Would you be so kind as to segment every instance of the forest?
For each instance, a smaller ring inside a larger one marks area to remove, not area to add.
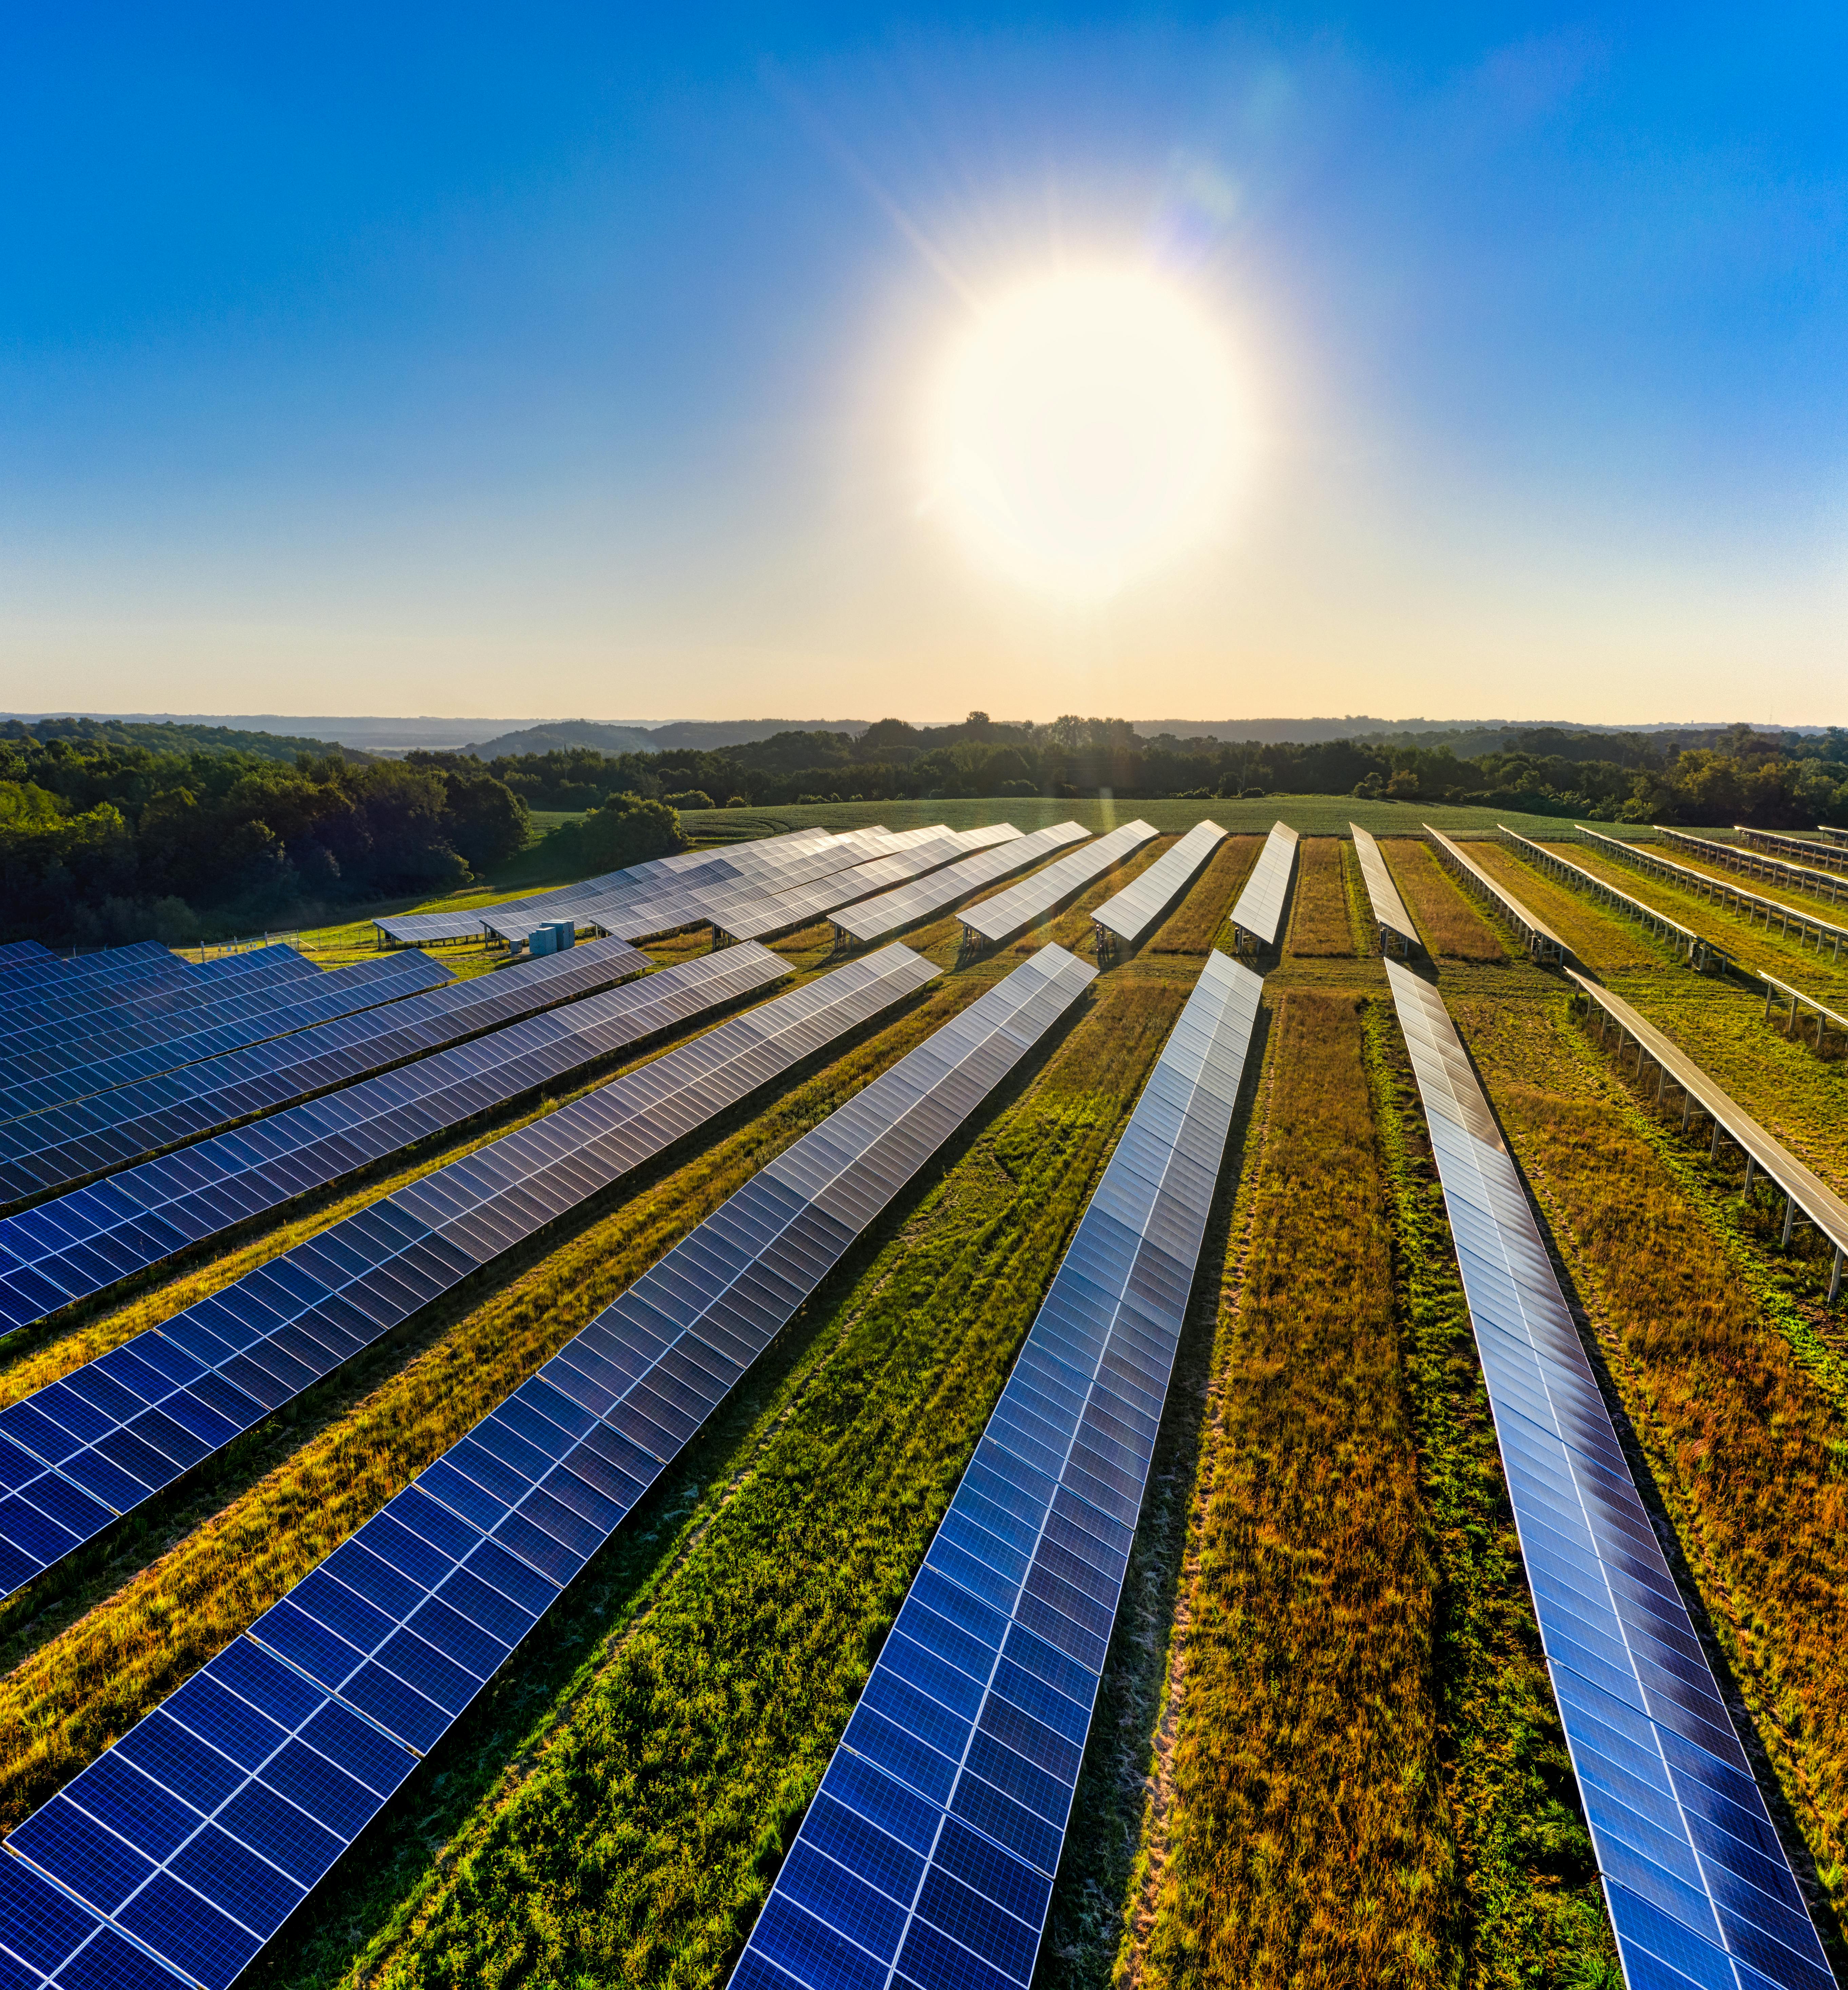
[[[535,809],[589,808],[617,791],[661,800],[679,810],[843,801],[1028,796],[1090,796],[1106,788],[1121,799],[1220,799],[1265,793],[1346,794],[1415,803],[1468,803],[1596,820],[1791,827],[1848,820],[1848,728],[1807,736],[1757,732],[1745,725],[1687,735],[1581,732],[1547,728],[1495,735],[1509,744],[1469,758],[1446,743],[1425,746],[1405,739],[1354,739],[1298,745],[1139,735],[1126,721],[1065,716],[1045,725],[995,722],[977,711],[958,725],[921,728],[888,718],[854,737],[844,732],[790,732],[709,753],[688,749],[607,756],[587,748],[493,758],[487,770]],[[470,764],[455,756],[411,754],[411,762],[453,769]]]

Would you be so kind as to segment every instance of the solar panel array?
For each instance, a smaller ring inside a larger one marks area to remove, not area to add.
[[[0,1411],[0,1591],[11,1593],[433,1300],[774,1077],[909,995],[939,971],[903,948],[891,948],[762,1006],[400,1189],[73,1373]],[[729,984],[701,976],[670,993],[655,1023],[691,1017],[747,981],[743,973]],[[753,966],[758,978],[775,978],[782,966],[770,956]]]
[[[1425,1109],[1541,1637],[1626,1976],[1636,1990],[1689,1984],[1831,1990],[1834,1979],[1683,1601],[1657,1541],[1506,1146],[1442,1000],[1414,974],[1391,962],[1386,967]]]
[[[951,864],[966,854],[966,847],[954,833],[941,829],[928,839],[905,849],[847,868],[820,881],[775,895],[715,922],[716,930],[729,939],[764,938],[808,923],[838,908]]]
[[[0,1043],[0,1100],[30,1100],[23,1109],[30,1110],[103,1088],[93,1080],[138,1063],[148,1066],[134,1075],[146,1075],[263,1038],[250,1034],[255,1027],[266,1035],[284,1033],[299,1005],[319,999],[331,983],[351,990],[352,968],[324,974],[288,947],[265,949],[277,957],[229,982],[175,990],[83,1017],[61,1019],[21,1031]],[[273,1018],[280,1018],[280,1028],[263,1027]]]
[[[1089,833],[1075,822],[1067,821],[1024,836],[1015,834],[936,872],[836,912],[832,917],[837,938],[868,943],[902,930],[953,905],[983,886],[1031,866],[1058,850],[1087,840]]]
[[[1262,993],[1259,977],[1221,954],[1211,956],[1080,1224],[995,1410],[908,1595],[732,1978],[732,1990],[878,1990],[892,1984],[988,1990],[1030,1983],[1180,1330]]]
[[[28,939],[0,944],[0,969],[10,968],[31,962],[48,962],[56,957],[39,942]]]
[[[1395,886],[1376,839],[1361,825],[1350,822],[1350,830],[1374,917],[1379,930],[1383,955],[1408,959],[1421,946],[1417,931]]]
[[[1105,902],[1092,914],[1100,955],[1116,944],[1133,947],[1155,925],[1179,895],[1189,887],[1226,836],[1226,830],[1209,820],[1202,820],[1122,891]]]
[[[1158,834],[1149,824],[1139,820],[1121,826],[999,894],[969,908],[960,915],[965,939],[999,944],[1034,924],[1085,886],[1126,859]]]
[[[1833,958],[1839,961],[1843,942],[1848,939],[1848,930],[1805,911],[1658,856],[1633,844],[1575,824],[1577,832],[1605,851],[1679,887],[1731,905],[1745,914],[1749,922],[1763,915],[1768,932],[1775,919],[1781,934],[1787,935],[1793,926],[1800,938],[1815,938],[1819,951],[1826,946],[1832,947]]]
[[[1283,928],[1299,844],[1298,833],[1279,820],[1271,829],[1265,845],[1231,915],[1235,933],[1255,947],[1276,948]]]
[[[1555,878],[1588,891],[1611,908],[1646,925],[1665,941],[1697,972],[1724,969],[1731,964],[1728,954],[1715,943],[1609,884],[1608,881],[1560,856],[1556,851],[1524,837],[1498,824],[1498,832]]]
[[[738,875],[751,863],[774,862],[779,853],[797,844],[813,844],[831,840],[826,832],[807,829],[784,836],[741,843],[728,851],[681,852],[523,898],[506,901],[497,908],[463,912],[399,915],[373,922],[383,937],[413,945],[433,939],[485,937],[484,918],[491,908],[515,923],[521,934],[555,917],[568,915],[589,901],[651,888],[692,871],[708,871],[715,878]]]
[[[675,1004],[694,988],[721,1002],[764,986],[776,972],[755,956],[729,973],[709,959],[606,994],[595,992],[646,966],[646,959],[618,942],[596,942],[566,960],[553,956],[404,1004],[420,1007],[467,991],[474,1000],[406,1020],[399,1035],[372,1038],[348,1052],[367,1069],[415,1055],[413,1061],[0,1220],[0,1321],[7,1329],[40,1320],[127,1277],[415,1143],[458,1129],[480,1114],[589,1067],[680,1017]]]
[[[1055,948],[1036,956],[773,1162],[280,1601],[9,1836],[0,1898],[0,1942],[59,1990],[173,1990],[152,1955],[184,1981],[225,1990],[451,1725],[864,1229],[1081,994],[1095,970]],[[863,980],[871,961],[844,968],[827,981]],[[935,971],[909,955],[912,986]]]
[[[18,1077],[8,1082],[2,1112],[8,1125],[67,1102],[131,1085],[141,1079],[363,1010],[450,980],[450,971],[416,951],[374,959],[287,984],[276,1007],[258,1002],[222,1004],[188,1018],[184,1033],[146,1045],[123,1044],[123,1031],[100,1025],[91,1038],[102,1054],[95,1061],[39,1078]],[[5,1135],[0,1135],[0,1152],[7,1152]]]
[[[345,1000],[352,1011],[282,1037],[39,1112],[0,1126],[0,1201],[14,1202],[93,1177],[172,1145],[344,1080],[372,1066],[362,1047],[382,1041],[396,1043],[401,1028],[411,1033],[399,1056],[446,1040],[442,1027],[431,1022],[427,1003],[400,1017],[401,1003],[430,993],[433,979],[447,983],[447,972],[419,952],[391,956],[403,965],[397,977],[366,985]]]
[[[1639,1077],[1646,1057],[1658,1068],[1657,1100],[1660,1100],[1670,1078],[1683,1093],[1683,1129],[1697,1104],[1714,1122],[1714,1148],[1723,1129],[1748,1156],[1748,1187],[1754,1173],[1762,1171],[1789,1199],[1783,1241],[1788,1245],[1794,1212],[1800,1210],[1833,1246],[1833,1265],[1829,1296],[1832,1304],[1839,1295],[1844,1255],[1848,1253],[1848,1203],[1779,1143],[1673,1042],[1621,998],[1572,970],[1567,973],[1588,1002],[1601,1010],[1600,1041],[1605,1037],[1605,1017],[1617,1023],[1620,1044],[1626,1036],[1637,1045]]]
[[[96,1023],[113,1027],[195,1009],[244,991],[315,976],[321,970],[293,948],[277,943],[219,958],[202,965],[181,963],[182,975],[147,983],[135,980],[77,984],[77,991],[66,995],[49,990],[21,991],[7,999],[0,1048],[8,1054],[62,1041]]]
[[[1848,851],[1838,845],[1781,832],[1769,832],[1742,825],[1734,825],[1734,834],[1747,846],[1812,865],[1819,864],[1831,870],[1848,871]]]
[[[1442,860],[1465,886],[1489,901],[1520,933],[1530,956],[1537,960],[1565,960],[1571,952],[1560,937],[1537,918],[1522,902],[1474,861],[1461,845],[1428,824],[1422,825]]]
[[[69,959],[42,951],[18,956],[0,966],[0,994],[29,987],[71,989],[80,982],[97,980],[100,984],[151,973],[184,975],[185,966],[167,948],[155,942],[144,942]]]
[[[1816,1048],[1819,1051],[1823,1048],[1826,1030],[1832,1026],[1848,1036],[1848,1017],[1775,976],[1761,973],[1759,976],[1766,987],[1765,1020],[1769,1020],[1774,997],[1788,1000],[1789,1008],[1785,1032],[1787,1036],[1794,1033],[1800,1010],[1808,1009],[1816,1017]]]
[[[652,937],[691,925],[722,924],[725,915],[756,907],[776,892],[794,890],[943,830],[940,824],[933,830],[898,834],[875,827],[835,835],[814,830],[769,844],[746,844],[730,851],[704,852],[698,864],[589,893],[566,908],[579,922],[630,940]],[[511,921],[504,908],[497,908],[485,918],[489,931],[512,942],[531,929],[528,918]]]
[[[1848,889],[1848,879],[1792,861],[1787,855],[1769,855],[1748,846],[1743,847],[1659,825],[1656,834],[1674,847],[1761,879],[1812,891],[1836,903]]]

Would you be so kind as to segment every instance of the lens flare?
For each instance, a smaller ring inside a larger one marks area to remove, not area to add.
[[[1095,268],[1065,272],[1024,285],[983,311],[948,355],[932,387],[926,422],[930,491],[975,553],[1030,586],[1073,600],[1099,600],[1197,545],[1223,522],[1251,449],[1231,348],[1185,293],[1145,273]]]

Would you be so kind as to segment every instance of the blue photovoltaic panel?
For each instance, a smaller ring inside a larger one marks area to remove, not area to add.
[[[551,1114],[487,1143],[299,1245],[208,1299],[0,1412],[0,1593],[11,1593],[464,1279],[723,1110],[936,976],[937,969],[895,946],[747,1012]],[[672,969],[644,980],[656,1029],[787,971],[774,957],[755,947],[733,976],[688,976],[663,990]]]
[[[1092,915],[1100,938],[1133,946],[1156,924],[1180,894],[1189,886],[1228,833],[1211,820],[1202,820],[1126,887],[1099,906]]]
[[[1350,822],[1350,832],[1384,954],[1407,957],[1420,949],[1420,938],[1393,881],[1376,839],[1361,825]]]
[[[780,891],[738,912],[728,913],[717,924],[717,931],[730,939],[763,938],[802,925],[827,913],[940,868],[967,854],[970,847],[957,834],[939,824],[926,836],[901,849],[812,882]]]
[[[109,1028],[210,1003],[251,988],[318,976],[321,971],[295,949],[278,943],[219,957],[202,966],[183,962],[184,979],[164,977],[151,982],[121,981],[109,983],[96,999],[38,993],[8,997],[5,1003],[0,1051],[9,1054],[43,1044],[63,1041],[93,1024]]]
[[[314,982],[291,984],[284,1004],[232,1020],[208,1021],[195,1017],[188,1034],[149,1047],[115,1049],[97,1061],[43,1078],[9,1080],[0,1102],[8,1128],[0,1134],[0,1153],[32,1152],[46,1142],[19,1130],[22,1121],[36,1125],[39,1116],[75,1100],[108,1092],[183,1065],[200,1061],[392,1001],[419,990],[450,982],[450,971],[420,953],[410,952],[379,956],[349,967],[318,973]],[[97,1040],[106,1042],[107,1032],[99,1027]]]
[[[270,1040],[0,1126],[0,1201],[14,1203],[87,1180],[486,1028],[530,1007],[520,993],[539,985],[491,977],[452,983],[446,970],[417,952],[388,956],[406,965],[401,978],[341,999],[350,1006],[369,993],[369,1005]],[[630,956],[619,970],[630,973],[644,963]]]
[[[1211,956],[1085,1213],[997,1407],[897,1618],[731,1982],[734,1990],[882,1990],[889,1985],[997,1990],[1031,1981],[1174,1360],[1262,990],[1257,976],[1217,953]]]
[[[990,898],[978,903],[960,915],[966,935],[994,945],[1006,941],[1052,911],[1085,885],[1123,861],[1157,834],[1149,824],[1139,820],[1122,826]]]
[[[70,1990],[80,1983],[67,1959],[107,1936],[140,1942],[206,1990],[225,1990],[450,1727],[865,1229],[1081,995],[1096,971],[1055,947],[1043,950],[780,1156],[200,1672],[10,1835],[0,1873],[0,1944]],[[866,988],[868,961],[781,1000],[797,1004],[829,982]],[[882,958],[919,985],[935,970],[895,947]]]
[[[161,946],[148,942],[69,960],[56,959],[52,970],[42,970],[29,963],[9,973],[0,970],[0,998],[39,1002],[53,998],[61,1005],[59,1013],[72,1014],[109,1005],[127,994],[146,993],[161,987],[178,985],[196,976],[199,970]]]
[[[1273,825],[1264,848],[1231,915],[1234,927],[1259,946],[1276,949],[1282,932],[1297,854],[1299,839],[1297,832],[1280,821]]]
[[[27,1082],[70,1074],[69,1097],[93,1089],[87,1069],[126,1052],[172,1049],[170,1063],[177,1064],[236,1046],[235,1041],[220,1043],[212,1033],[273,1015],[321,992],[330,979],[291,948],[278,946],[240,957],[251,964],[237,977],[182,986],[83,1017],[65,1018],[19,1028],[0,1042],[0,1100],[10,1102]]]
[[[839,936],[867,943],[886,937],[953,905],[986,885],[1026,868],[1058,851],[1085,840],[1089,833],[1077,823],[1068,821],[1021,837],[1017,833],[997,838],[970,856],[930,874],[837,912],[832,920]]]
[[[55,959],[55,956],[39,942],[32,940],[21,940],[0,944],[0,969],[12,969],[30,963],[46,963]]]
[[[715,963],[690,963],[641,987],[596,993],[647,966],[647,958],[619,942],[604,940],[557,957],[456,984],[397,1005],[392,1030],[316,1051],[313,1071],[298,1065],[269,1075],[296,1092],[320,1089],[358,1071],[398,1067],[0,1220],[0,1326],[29,1325],[135,1273],[383,1158],[604,1058],[658,1028],[688,990],[708,986],[739,994],[765,986],[764,963],[749,962],[727,973]],[[250,1110],[248,1081],[239,1081],[239,1102]]]
[[[1636,1990],[1693,1983],[1733,1990],[1832,1990],[1835,1981],[1680,1591],[1659,1546],[1510,1157],[1449,1014],[1436,991],[1395,963],[1386,968],[1423,1102],[1554,1690],[1592,1834],[1627,1981]]]

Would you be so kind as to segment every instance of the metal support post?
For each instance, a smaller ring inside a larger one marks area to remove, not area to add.
[[[1694,1096],[1690,1091],[1684,1091],[1684,1108],[1682,1119],[1681,1130],[1684,1135],[1688,1129]]]
[[[1666,1087],[1666,1067],[1664,1064],[1659,1067],[1658,1084],[1655,1102],[1659,1106],[1663,1100]]]
[[[1746,1158],[1746,1170],[1744,1194],[1745,1197],[1748,1199],[1751,1194],[1755,1176],[1756,1168],[1755,1157],[1748,1152]]]
[[[1786,1193],[1786,1207],[1782,1228],[1782,1246],[1787,1249],[1791,1241],[1795,1208],[1794,1197]]]
[[[1840,1295],[1844,1255],[1843,1248],[1838,1245],[1834,1251],[1828,1296],[1829,1302],[1833,1306]]]

